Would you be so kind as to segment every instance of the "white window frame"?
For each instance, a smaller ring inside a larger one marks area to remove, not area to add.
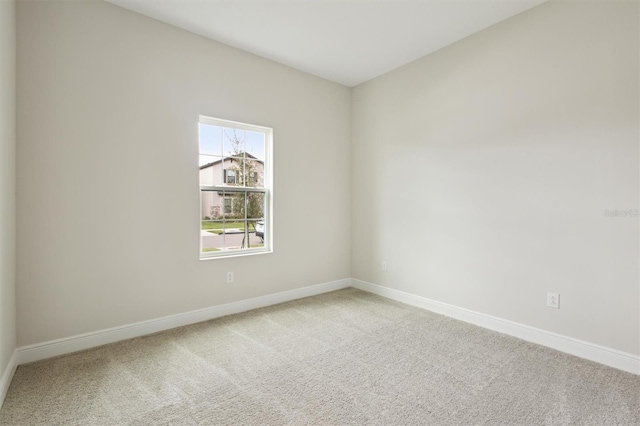
[[[199,255],[201,260],[269,253],[273,252],[273,152],[272,148],[273,142],[273,129],[266,127],[222,119],[200,115],[198,123],[263,133],[265,137],[265,157],[263,167],[263,187],[259,188],[251,187],[240,187],[236,185],[228,185],[225,180],[222,185],[215,185],[211,186],[199,185],[199,192],[198,197],[202,203],[201,192],[206,191],[224,192],[225,190],[236,192],[259,192],[264,194],[264,222],[265,226],[264,233],[264,246],[257,248],[247,248],[207,252],[203,252],[202,237],[199,238]],[[198,228],[201,229],[202,216],[198,215]],[[198,132],[198,147],[200,143],[200,136]],[[200,205],[199,214],[203,206]],[[248,232],[247,227],[244,229]]]

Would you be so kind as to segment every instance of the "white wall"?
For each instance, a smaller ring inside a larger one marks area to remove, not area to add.
[[[352,277],[635,354],[640,354],[640,324],[638,254],[638,217],[605,218],[605,209],[638,209],[639,183],[638,2],[573,2],[551,1],[354,89],[352,112],[353,173],[352,184]],[[561,310],[545,308],[547,290],[561,293]],[[381,272],[380,261],[388,260],[389,272]]]
[[[101,2],[20,2],[18,6],[18,342],[21,346],[342,278],[353,277],[640,355],[640,314],[638,281],[638,218],[605,218],[604,209],[638,209],[638,3],[552,1],[354,89],[350,90]],[[198,261],[197,116],[201,114],[275,128],[275,254],[251,257]],[[14,135],[2,135],[2,165],[2,243],[2,363],[13,348],[12,212],[12,188]],[[3,72],[0,120],[12,123],[12,100],[5,102],[4,87],[11,89],[12,75]],[[561,310],[545,308],[545,292],[561,292]],[[2,59],[11,57],[12,36],[2,36]],[[236,284],[224,284],[225,271],[235,271]],[[389,272],[380,272],[381,260],[389,261]]]
[[[349,277],[350,273],[350,149],[350,93],[349,89],[186,32],[103,2],[19,2],[18,7],[18,249],[18,340],[20,346]],[[199,213],[197,123],[200,114],[274,128],[275,188],[274,254],[199,261]],[[235,271],[235,284],[225,284],[226,271]]]
[[[15,3],[11,1],[0,1],[0,378],[7,367],[12,354],[16,347],[15,290],[15,161],[16,136],[15,129],[16,89],[16,70],[15,47],[16,36]],[[0,394],[0,406],[3,399]]]

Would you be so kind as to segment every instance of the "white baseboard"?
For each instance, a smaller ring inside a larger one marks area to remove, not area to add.
[[[17,361],[17,350],[14,350],[8,364],[5,368],[0,377],[0,409],[1,409],[8,391],[10,385],[18,364]]]
[[[23,364],[78,351],[136,337],[233,314],[244,312],[254,309],[350,287],[351,279],[343,279],[337,281],[329,282],[254,298],[155,319],[102,330],[17,348],[17,364]]]
[[[640,375],[640,356],[627,353],[588,342],[510,321],[430,299],[352,278],[352,287],[388,298],[403,303],[421,308],[515,337],[609,366],[638,375]]]
[[[640,356],[635,355],[499,318],[419,296],[355,279],[344,279],[335,281],[202,309],[160,318],[21,347],[16,350],[0,379],[0,403],[3,401],[17,365],[36,361],[153,333],[267,306],[350,287],[350,286],[394,300],[441,314],[538,344],[635,374],[640,375]]]

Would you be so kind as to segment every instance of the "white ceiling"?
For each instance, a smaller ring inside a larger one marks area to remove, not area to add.
[[[353,86],[380,75],[542,3],[548,0],[106,0],[111,3],[232,46],[347,86]]]

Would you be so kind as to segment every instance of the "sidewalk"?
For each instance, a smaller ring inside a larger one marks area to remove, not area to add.
[[[218,234],[214,232],[208,232],[213,230],[201,230],[201,236],[206,236],[227,234],[243,234],[244,232],[245,231],[238,228],[228,228],[223,230],[224,231],[219,234]],[[248,233],[253,233],[254,231],[252,230]]]

